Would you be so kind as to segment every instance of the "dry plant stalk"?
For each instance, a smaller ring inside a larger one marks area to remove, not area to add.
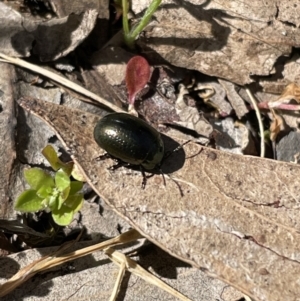
[[[35,275],[40,272],[42,272],[54,267],[62,264],[66,262],[86,256],[96,251],[102,250],[109,247],[134,241],[142,237],[136,230],[131,230],[126,232],[121,235],[98,244],[81,249],[70,253],[64,254],[63,253],[69,246],[69,244],[59,249],[55,252],[44,257],[38,260],[23,268],[6,282],[0,286],[0,298],[6,295]]]
[[[25,283],[29,279],[38,273],[43,272],[49,269],[62,264],[88,255],[100,250],[104,250],[108,257],[121,268],[116,284],[111,297],[110,301],[116,300],[124,272],[127,270],[148,282],[164,290],[175,297],[183,301],[192,301],[144,269],[133,260],[112,248],[114,246],[134,241],[143,237],[134,229],[126,232],[116,237],[100,243],[69,253],[65,253],[71,244],[69,243],[60,248],[55,252],[40,259],[23,268],[0,287],[0,297],[2,297],[13,291],[17,287]]]

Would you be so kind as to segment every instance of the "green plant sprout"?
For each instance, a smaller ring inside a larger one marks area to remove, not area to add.
[[[32,168],[24,170],[24,176],[31,189],[29,189],[20,194],[15,203],[15,209],[22,212],[34,212],[42,210],[51,211],[52,217],[56,224],[63,226],[70,224],[73,219],[74,214],[80,210],[84,200],[81,191],[83,184],[81,181],[71,181],[70,178],[73,168],[73,162],[63,163],[58,157],[52,146],[48,145],[43,149],[42,153],[49,162],[51,166],[56,172],[54,176],[39,168]]]
[[[149,23],[152,16],[155,12],[161,3],[161,0],[153,0],[150,5],[145,12],[141,20],[134,27],[130,29],[128,19],[129,1],[127,0],[122,0],[123,16],[123,20],[124,39],[126,44],[129,48],[133,48],[134,42],[137,37],[148,24]]]

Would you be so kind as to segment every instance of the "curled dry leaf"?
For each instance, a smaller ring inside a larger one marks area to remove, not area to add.
[[[198,96],[202,98],[205,102],[219,111],[220,115],[225,116],[229,115],[231,113],[232,109],[231,105],[226,101],[226,94],[224,89],[223,88],[219,83],[213,81],[211,82],[205,82],[205,84],[199,83],[195,86],[194,91],[199,91]]]
[[[270,108],[274,108],[278,107],[282,104],[286,104],[289,103],[294,100],[295,101],[298,103],[300,103],[300,87],[295,83],[290,83],[290,84],[286,86],[286,87],[277,101],[269,102],[269,106]]]
[[[227,97],[235,112],[235,113],[240,120],[244,115],[248,113],[249,111],[243,99],[238,93],[237,90],[236,92],[237,87],[236,85],[228,81],[219,79],[219,82],[225,90],[226,92]]]
[[[272,111],[273,119],[270,126],[270,139],[271,141],[275,141],[279,133],[284,130],[284,123],[282,117],[275,113],[273,109]]]
[[[279,98],[273,100],[260,102],[258,105],[261,109],[270,109],[272,113],[273,117],[273,121],[272,121],[270,129],[271,133],[271,140],[274,141],[280,131],[284,130],[285,126],[286,125],[292,128],[298,128],[300,112],[300,89],[299,85],[295,82],[294,82],[287,85]],[[275,110],[276,108],[276,114]]]
[[[288,163],[247,156],[240,156],[209,149],[190,142],[166,159],[162,167],[167,181],[166,186],[160,174],[155,174],[148,179],[146,189],[141,188],[142,176],[124,168],[112,172],[107,169],[114,162],[110,159],[102,161],[97,160],[101,152],[93,138],[93,128],[100,117],[68,108],[68,114],[62,113],[60,106],[32,99],[19,99],[21,106],[44,119],[48,124],[54,128],[62,142],[85,174],[89,183],[107,203],[114,210],[147,238],[174,256],[185,261],[215,277],[233,286],[256,300],[267,301],[297,300],[300,294],[299,278],[300,268],[300,224],[299,219],[300,197],[298,181],[300,174],[300,166]],[[165,136],[166,150],[174,148],[175,141]],[[166,175],[172,172],[172,180]],[[179,186],[183,193],[181,197]]]
[[[201,143],[207,143],[210,136],[213,130],[212,126],[204,118],[200,116],[197,108],[188,106],[184,101],[184,95],[188,94],[189,92],[185,86],[181,84],[179,87],[179,93],[175,105],[176,112],[180,119],[180,121],[175,122],[177,124],[191,130],[195,131],[199,135],[196,139],[187,135],[180,131],[176,131],[176,136],[187,140],[192,139]]]

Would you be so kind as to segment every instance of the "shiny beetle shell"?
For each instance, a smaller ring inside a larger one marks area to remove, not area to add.
[[[113,113],[105,116],[98,122],[94,129],[94,138],[99,146],[112,156],[124,162],[134,165],[140,165],[149,170],[153,169],[161,163],[164,155],[164,145],[160,133],[146,122],[134,116],[124,113]]]

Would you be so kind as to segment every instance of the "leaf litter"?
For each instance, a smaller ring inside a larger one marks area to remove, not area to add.
[[[50,61],[60,58],[68,59],[62,63],[72,67],[74,52],[79,59],[83,48],[99,66],[96,71],[87,68],[81,74],[95,94],[79,88],[70,96],[60,88],[53,89],[57,103],[71,103],[72,109],[66,108],[61,111],[38,102],[38,110],[27,97],[27,105],[50,124],[80,167],[88,177],[88,181],[117,213],[148,238],[171,254],[196,266],[258,300],[292,300],[299,294],[295,280],[299,271],[297,252],[297,215],[299,199],[296,180],[299,172],[297,165],[254,158],[229,155],[191,143],[184,146],[184,151],[174,155],[178,159],[176,168],[167,160],[165,168],[185,191],[184,199],[178,199],[178,187],[167,178],[167,187],[163,186],[159,175],[153,175],[145,191],[140,191],[140,174],[122,170],[111,174],[106,171],[109,162],[101,163],[92,161],[99,151],[95,149],[89,131],[96,117],[72,111],[74,102],[82,109],[87,110],[77,99],[111,100],[120,107],[110,107],[121,112],[126,105],[125,77],[106,74],[109,64],[114,65],[115,72],[121,75],[128,60],[133,54],[124,49],[117,38],[98,52],[90,52],[95,45],[102,47],[106,42],[88,41],[96,35],[92,30],[97,28],[96,11],[102,11],[107,21],[109,15],[90,1],[91,12],[81,5],[77,6],[76,14],[70,15],[73,7],[50,1],[59,19],[47,20],[23,16],[2,2],[3,22],[2,30],[13,27],[17,40],[6,34],[0,38],[0,51],[13,56],[35,55],[42,61]],[[296,163],[299,150],[295,142],[298,134],[298,55],[291,49],[299,46],[297,17],[298,1],[265,2],[227,1],[163,1],[152,21],[137,40],[141,53],[154,68],[150,81],[157,87],[165,85],[167,98],[150,87],[149,93],[140,96],[135,106],[139,114],[179,143],[183,142],[171,125],[179,125],[206,137],[208,145],[223,149],[220,141],[226,139],[227,150],[239,147],[239,153],[248,154],[260,153],[259,141],[265,144],[267,157],[277,157],[290,162],[293,157]],[[245,84],[249,84],[262,114],[261,120],[267,130],[257,135],[257,126],[252,117],[252,106],[246,93]],[[4,93],[16,99],[25,94],[36,99],[38,90],[30,89],[27,79],[27,88]],[[30,145],[23,156],[28,164],[41,164],[37,150]],[[149,1],[133,1],[132,10],[137,14],[149,5]],[[33,123],[30,128],[46,141],[44,126]],[[64,76],[80,83],[83,79],[71,68]],[[44,92],[38,99],[53,98],[43,86],[39,89]],[[72,89],[69,81],[56,78],[55,82]],[[13,183],[6,174],[4,194]],[[49,35],[61,32],[65,23],[67,36]],[[80,23],[76,30],[67,24],[73,20]],[[226,134],[231,138],[235,135],[243,138],[229,143]],[[16,171],[16,166],[9,161],[6,170]],[[6,100],[2,100],[1,106],[9,113]],[[182,83],[187,92],[179,98]],[[269,135],[273,143],[273,148],[266,142]],[[76,129],[74,138],[66,135]],[[3,153],[14,153],[14,146]],[[109,54],[105,59],[101,58],[104,50]],[[167,224],[171,225],[172,230],[163,227]],[[69,117],[69,123],[60,114]],[[58,112],[50,121],[53,111]],[[80,124],[75,123],[80,115]],[[218,122],[223,126],[215,128]],[[61,124],[54,122],[57,117]],[[235,129],[240,133],[233,135]],[[200,253],[194,254],[200,248]]]

